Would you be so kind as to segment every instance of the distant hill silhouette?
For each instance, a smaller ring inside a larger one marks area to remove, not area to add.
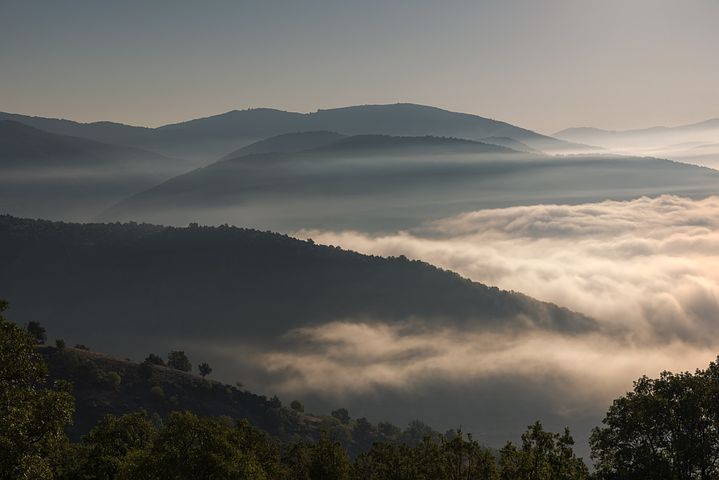
[[[136,148],[109,144],[74,136],[55,134],[16,121],[0,120],[0,168],[57,167],[61,168],[92,167],[115,165],[148,164],[147,170],[153,170],[152,163],[163,165],[174,161],[158,154]]]
[[[692,124],[670,127],[659,126],[641,129],[619,130],[608,130],[591,127],[575,127],[565,129],[554,134],[555,137],[578,142],[590,142],[601,145],[616,140],[630,140],[637,139],[646,141],[651,140],[657,141],[663,144],[668,144],[666,137],[671,135],[710,132],[719,134],[719,118],[716,118]]]
[[[306,114],[263,108],[230,111],[222,114],[154,128],[133,127],[109,122],[81,123],[64,120],[0,113],[0,119],[16,120],[53,133],[78,136],[113,143],[133,145],[154,150],[167,155],[203,162],[216,159],[251,143],[273,136],[291,133],[314,131],[330,131],[345,135],[373,134],[403,136],[441,136],[480,140],[487,137],[508,137],[524,143],[535,149],[550,151],[587,151],[587,147],[566,142],[503,122],[474,115],[452,112],[433,107],[402,103],[385,105],[365,105],[323,110]]]
[[[616,153],[660,157],[712,168],[719,169],[719,119],[713,119],[702,122],[674,127],[657,127],[617,131],[606,130],[588,127],[572,128],[557,132],[557,136],[571,141],[590,142]]]
[[[524,143],[509,137],[488,137],[480,139],[481,142],[501,146],[522,152],[535,153],[541,153],[540,151],[529,146]]]
[[[607,156],[575,156],[555,157],[514,151],[501,146],[453,138],[359,135],[344,138],[307,151],[257,153],[226,159],[178,176],[122,201],[99,217],[103,220],[137,220],[182,225],[195,221],[211,224],[230,223],[285,232],[308,228],[383,231],[414,227],[425,221],[483,208],[544,203],[566,203],[635,198],[642,195],[674,194],[701,196],[719,192],[719,172],[684,164],[649,158]]]
[[[131,126],[119,123],[104,121],[88,123],[77,122],[70,120],[32,116],[10,113],[0,112],[0,120],[16,121],[32,127],[52,133],[95,140],[103,142],[130,145],[140,143],[153,131],[149,128]]]
[[[188,168],[186,163],[151,152],[132,147],[114,145],[72,136],[49,133],[16,121],[0,120],[0,211],[35,216],[43,215],[55,218],[85,218],[97,213],[126,196],[144,189],[167,177],[178,173]]]
[[[476,140],[491,136],[503,136],[513,138],[541,150],[554,150],[583,149],[584,146],[574,145],[502,122],[473,115],[452,112],[433,107],[402,103],[386,105],[368,105],[329,109],[306,114],[300,114],[269,109],[234,110],[221,115],[160,127],[157,133],[165,138],[236,138],[240,139],[261,138],[289,132],[308,131],[332,131],[347,135],[380,134],[398,136],[439,136],[454,137]]]
[[[327,145],[346,137],[337,133],[326,131],[312,131],[308,132],[300,132],[283,134],[264,139],[230,152],[219,160],[225,160],[251,154],[272,153],[272,152],[283,153],[295,152],[312,149]]]
[[[682,125],[675,127],[661,127],[641,128],[629,130],[604,130],[600,128],[588,127],[582,127],[568,128],[554,134],[556,137],[575,142],[591,142],[596,145],[608,146],[617,145],[641,145],[653,144],[659,146],[665,146],[691,139],[695,141],[701,138],[708,143],[719,138],[719,118],[716,118],[688,125]]]

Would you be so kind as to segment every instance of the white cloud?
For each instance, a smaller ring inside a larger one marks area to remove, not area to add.
[[[485,210],[467,213],[428,224],[417,230],[379,236],[356,232],[300,231],[298,236],[363,252],[381,255],[404,255],[456,271],[476,281],[522,292],[542,300],[550,301],[597,318],[608,330],[624,332],[627,339],[640,346],[649,342],[667,342],[677,339],[694,343],[711,344],[719,321],[719,196],[696,201],[671,195],[623,202],[612,201],[578,205],[543,205]]]

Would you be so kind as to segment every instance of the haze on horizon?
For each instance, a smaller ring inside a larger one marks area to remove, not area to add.
[[[267,107],[304,112],[347,105],[405,102],[419,103],[498,119],[549,134],[570,126],[591,126],[616,129],[691,123],[719,116],[715,87],[719,82],[718,30],[719,2],[712,0],[646,0],[624,1],[510,0],[431,2],[334,2],[315,0],[304,2],[198,2],[177,1],[98,3],[73,0],[62,2],[5,0],[0,7],[0,66],[0,110],[26,114],[68,118],[79,121],[112,120],[130,124],[154,126],[220,113],[234,108]]]

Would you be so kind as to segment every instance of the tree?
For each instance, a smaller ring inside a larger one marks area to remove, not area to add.
[[[66,346],[65,341],[62,339],[57,339],[56,338],[55,345],[58,350],[64,350]]]
[[[645,376],[635,381],[632,391],[614,401],[603,420],[603,425],[594,429],[590,441],[599,479],[675,478],[688,479],[713,479],[719,476],[719,373],[719,366],[716,360],[705,370],[675,374],[663,371],[656,380]]]
[[[184,351],[169,351],[168,357],[167,366],[174,369],[187,372],[191,371],[192,367],[187,356]]]
[[[340,408],[331,412],[331,416],[337,419],[338,420],[343,424],[349,424],[351,418],[347,409],[345,408]]]
[[[212,372],[212,369],[208,363],[204,362],[198,365],[199,374],[204,378]]]
[[[144,450],[151,447],[157,435],[157,429],[147,416],[146,412],[142,411],[121,416],[107,415],[83,438],[83,444],[86,448],[85,459],[81,468],[90,478],[105,479],[114,479],[120,471],[125,470],[134,462],[133,458]]]
[[[173,412],[163,425],[151,447],[135,454],[118,476],[123,479],[147,479],[168,478],[179,480],[212,479],[224,480],[245,479],[261,480],[280,477],[279,453],[276,448],[262,433],[245,423],[241,422],[233,426],[228,419],[200,417],[188,412]]]
[[[74,408],[72,396],[68,392],[70,386],[58,382],[50,388],[45,386],[47,371],[45,364],[35,350],[37,339],[8,321],[1,314],[7,307],[7,302],[0,300],[0,480],[30,478],[39,480],[52,478],[53,463],[52,454],[67,442],[63,429],[71,420]]]
[[[350,466],[348,455],[344,448],[337,442],[331,441],[326,433],[322,433],[319,440],[310,448],[309,477],[312,480],[345,480],[349,478]]]
[[[472,439],[471,435],[464,436],[461,430],[450,440],[445,440],[442,446],[443,460],[442,464],[444,471],[442,477],[448,480],[494,480],[499,478],[495,460],[491,452]]]
[[[511,441],[500,450],[500,476],[502,480],[584,480],[590,478],[589,471],[583,460],[575,455],[572,448],[574,441],[567,428],[561,435],[545,431],[540,422],[534,422],[522,436],[522,443],[521,448],[517,448]]]
[[[153,353],[151,353],[145,358],[144,362],[154,365],[163,366],[165,366],[165,363],[163,359],[159,356]]]
[[[303,404],[299,401],[297,400],[293,400],[290,404],[291,409],[300,413],[304,412],[304,408]]]
[[[31,321],[27,324],[26,329],[27,333],[34,339],[37,344],[45,344],[47,337],[45,328],[41,326],[39,322],[35,321]]]

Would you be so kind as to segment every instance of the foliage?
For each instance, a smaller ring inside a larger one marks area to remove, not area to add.
[[[30,321],[26,326],[26,330],[29,335],[34,339],[37,344],[43,344],[47,341],[47,337],[45,328],[41,326],[39,322],[35,321]]]
[[[128,457],[127,465],[123,468],[118,478],[139,479],[170,478],[180,480],[192,480],[204,478],[221,480],[240,479],[252,479],[261,480],[276,477],[281,471],[279,451],[269,439],[245,422],[239,422],[233,426],[229,419],[199,417],[189,412],[174,412],[161,428],[155,440],[149,448],[134,453]]]
[[[44,384],[47,372],[45,364],[35,350],[36,337],[30,335],[5,319],[1,314],[7,307],[7,302],[0,300],[0,479],[53,479],[53,462],[50,455],[65,441],[63,427],[70,422],[73,412],[73,398],[67,391],[69,386],[58,384],[49,388]]]
[[[351,418],[347,409],[343,408],[339,408],[331,412],[331,416],[335,418],[341,422],[343,424],[349,424]]]
[[[184,351],[170,351],[168,355],[167,366],[174,369],[187,372],[191,371],[192,367],[187,356]]]
[[[645,376],[637,380],[632,391],[614,401],[603,420],[603,426],[595,428],[591,437],[592,455],[596,463],[598,477],[604,479],[631,479],[650,478],[683,479],[713,479],[719,477],[719,362],[711,362],[706,370],[696,370],[695,374],[662,372],[656,380]]]
[[[146,358],[144,361],[145,362],[152,365],[165,366],[165,363],[163,359],[159,356],[153,353],[150,353]]]
[[[573,451],[574,441],[567,428],[561,435],[545,431],[540,422],[535,422],[522,436],[522,443],[519,449],[510,441],[500,451],[500,462],[501,479],[506,480],[578,480],[590,478],[588,469],[581,458],[576,457]]]
[[[212,369],[208,363],[204,362],[198,365],[198,369],[199,373],[203,378],[210,374],[212,371]]]
[[[298,400],[293,400],[290,404],[290,408],[295,411],[300,413],[304,412],[304,407],[302,403]]]

